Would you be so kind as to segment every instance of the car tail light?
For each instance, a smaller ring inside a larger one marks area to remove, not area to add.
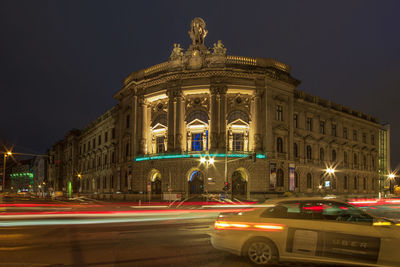
[[[259,223],[234,222],[223,221],[216,221],[213,227],[217,230],[240,230],[261,231],[281,231],[284,229],[285,225],[280,224],[266,223],[263,224]]]

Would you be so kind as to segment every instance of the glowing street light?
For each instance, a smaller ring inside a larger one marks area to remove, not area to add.
[[[200,163],[203,164],[207,164],[207,166],[209,165],[213,165],[215,161],[214,158],[210,157],[208,158],[204,157],[200,157]]]
[[[394,179],[395,178],[395,174],[394,173],[390,173],[388,176],[389,179]]]
[[[335,173],[335,169],[334,169],[330,167],[329,166],[326,170],[326,173],[332,175]]]

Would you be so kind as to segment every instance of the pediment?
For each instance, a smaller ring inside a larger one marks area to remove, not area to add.
[[[230,124],[230,125],[241,126],[248,126],[250,125],[241,119],[238,119],[236,120],[231,123]]]
[[[204,126],[204,127],[208,126],[208,124],[198,119],[194,119],[194,120],[187,124],[187,126],[193,126],[191,127],[196,126]]]
[[[276,126],[275,125],[274,130],[277,130],[288,131],[288,127],[287,126],[283,124],[280,124]]]
[[[303,136],[298,133],[299,132],[294,131],[294,137],[297,138],[303,138]]]
[[[305,135],[304,139],[310,141],[317,141],[317,139],[312,135],[310,134],[306,136]]]
[[[158,123],[153,127],[151,129],[152,131],[157,130],[163,130],[167,128],[168,127],[160,123]]]

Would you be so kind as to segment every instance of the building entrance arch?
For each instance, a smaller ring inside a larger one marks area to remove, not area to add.
[[[243,169],[238,169],[232,173],[232,198],[236,197],[237,198],[247,198],[247,185],[248,177],[247,172]]]
[[[162,193],[162,177],[160,171],[153,169],[150,173],[149,175],[149,179],[151,183],[151,192],[152,194],[161,195]]]
[[[190,195],[203,194],[204,192],[204,175],[198,170],[193,170],[193,171],[189,173],[188,181],[189,189],[189,193]]]

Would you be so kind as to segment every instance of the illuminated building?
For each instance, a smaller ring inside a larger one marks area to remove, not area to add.
[[[376,118],[295,89],[301,82],[291,76],[289,66],[273,59],[236,56],[227,55],[227,50],[220,40],[209,49],[204,42],[207,32],[204,21],[197,17],[192,21],[189,33],[192,43],[186,51],[175,43],[168,61],[130,74],[124,81],[121,89],[114,96],[120,103],[78,134],[73,144],[65,140],[65,147],[75,147],[71,155],[77,159],[73,167],[65,167],[71,173],[60,178],[63,182],[74,179],[73,170],[83,174],[78,186],[82,192],[108,195],[119,192],[127,198],[138,198],[149,192],[154,198],[170,192],[186,198],[204,193],[221,193],[226,181],[231,185],[231,192],[236,199],[265,197],[269,193],[288,191],[310,193],[326,192],[338,194],[370,194],[378,191],[378,139],[381,126]],[[329,175],[324,172],[328,167],[337,169]],[[215,160],[211,165],[209,159]]]

